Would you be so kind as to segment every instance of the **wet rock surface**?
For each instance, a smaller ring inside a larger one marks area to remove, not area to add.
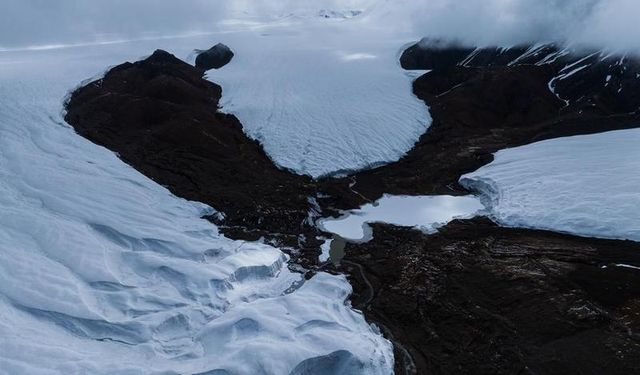
[[[230,48],[222,43],[219,43],[207,50],[201,51],[200,50],[197,56],[195,62],[196,67],[202,69],[206,70],[215,69],[219,69],[226,65],[231,61],[234,56],[234,54]]]
[[[537,53],[528,49],[474,51],[458,47],[454,51],[440,45],[435,49],[413,49],[411,66],[403,55],[403,66],[433,70],[414,81],[414,91],[430,108],[434,123],[405,157],[395,163],[342,178],[327,178],[317,181],[275,167],[258,143],[246,137],[236,117],[219,112],[220,87],[203,79],[204,72],[160,50],[144,60],[115,67],[102,78],[77,89],[68,100],[66,120],[83,136],[118,153],[122,159],[178,196],[207,203],[225,214],[210,217],[231,238],[251,240],[263,239],[291,249],[294,263],[316,269],[320,243],[313,218],[360,206],[378,198],[384,193],[420,195],[431,194],[468,194],[457,182],[461,174],[472,171],[492,160],[492,151],[549,138],[638,126],[637,98],[631,78],[636,70],[635,60],[611,60],[603,57],[577,72],[566,65],[539,62],[569,59],[561,49],[542,49],[536,62],[518,63]],[[432,236],[406,229],[377,224],[372,242],[346,246],[346,255],[339,268],[327,263],[319,267],[349,274],[354,286],[354,303],[396,343],[397,373],[635,373],[640,362],[637,331],[640,311],[639,270],[612,264],[640,265],[640,245],[631,242],[598,240],[530,230],[501,228],[484,219],[453,222]],[[565,60],[567,64],[594,59],[583,55],[577,60]],[[587,76],[571,79],[579,73]]]
[[[426,235],[418,231],[386,225],[375,225],[374,241],[363,244],[348,244],[341,270],[349,273],[354,290],[353,305],[363,310],[369,319],[380,323],[409,353],[419,374],[627,374],[640,372],[640,270],[616,265],[620,263],[640,267],[640,244],[628,241],[597,240],[542,231],[502,228],[483,218],[451,222],[434,235]],[[396,374],[407,374],[405,356],[399,348],[396,352]]]

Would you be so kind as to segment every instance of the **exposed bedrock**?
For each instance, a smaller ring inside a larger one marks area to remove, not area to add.
[[[640,372],[640,271],[629,267],[640,267],[640,244],[628,241],[598,240],[541,231],[498,227],[486,218],[451,222],[434,235],[427,235],[415,230],[375,224],[373,241],[360,245],[348,244],[342,271],[348,272],[355,292],[353,304],[364,311],[368,318],[381,324],[410,354],[420,374],[630,374]],[[403,352],[396,350],[396,374],[404,374]]]
[[[224,213],[226,217],[223,222],[218,220],[232,237],[250,237],[254,239],[276,233],[291,246],[298,246],[298,235],[305,230],[300,224],[307,218],[310,207],[307,197],[314,196],[315,188],[310,178],[297,175],[277,168],[264,152],[259,143],[246,137],[236,117],[217,111],[222,88],[202,78],[204,72],[159,49],[145,60],[133,63],[127,62],[108,71],[105,76],[76,90],[68,100],[66,120],[82,136],[115,152],[126,162],[150,178],[165,186],[177,196],[206,203]]]
[[[496,47],[476,48],[439,40],[424,39],[403,52],[401,62],[402,67],[410,70],[417,69],[440,70],[455,66],[473,68],[528,66],[545,66],[552,70],[553,76],[548,83],[551,90],[573,107],[582,107],[591,111],[604,113],[617,112],[621,113],[636,112],[640,107],[640,61],[637,56],[609,53],[605,51],[563,47],[555,44],[527,45],[506,48]]]
[[[201,51],[197,51],[199,52],[195,60],[195,64],[198,68],[206,70],[215,69],[219,69],[226,65],[231,61],[234,56],[234,54],[229,47],[221,43],[219,43],[207,50]]]

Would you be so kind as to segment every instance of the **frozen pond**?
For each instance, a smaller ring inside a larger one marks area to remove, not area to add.
[[[477,215],[484,207],[478,198],[473,196],[396,196],[386,195],[372,204],[367,204],[358,209],[349,211],[339,218],[322,219],[318,223],[319,227],[323,230],[334,234],[348,241],[363,242],[371,239],[371,230],[369,223],[379,222],[416,228],[428,232],[432,232],[438,227],[456,218],[468,218]]]
[[[321,247],[322,254],[318,257],[320,262],[325,262],[329,260],[336,266],[339,266],[341,261],[344,257],[345,253],[345,248],[348,241],[338,235],[334,235],[331,239],[327,239]]]

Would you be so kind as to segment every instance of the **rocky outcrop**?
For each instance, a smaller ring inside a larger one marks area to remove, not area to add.
[[[217,111],[222,88],[204,79],[202,71],[159,49],[145,60],[120,65],[107,72],[104,77],[77,89],[71,96],[67,104],[66,120],[80,135],[117,153],[124,161],[181,197],[206,203],[219,210],[226,216],[224,221],[216,220],[231,237],[254,239],[276,233],[281,244],[298,247],[298,235],[306,230],[302,224],[307,218],[310,207],[308,200],[315,192],[311,179],[277,168],[267,156],[258,142],[250,139],[245,135],[237,118]]]
[[[234,56],[234,54],[229,47],[221,43],[219,43],[207,50],[198,52],[195,62],[196,67],[205,70],[215,69],[219,69],[226,65],[231,61]]]
[[[555,47],[471,50],[440,44],[437,48],[411,47],[403,56],[403,66],[433,70],[414,81],[414,93],[429,105],[434,122],[410,152],[398,162],[343,178],[315,181],[275,167],[259,143],[246,137],[236,117],[218,111],[221,88],[203,78],[203,70],[184,63],[165,51],[157,51],[145,60],[116,66],[101,78],[75,90],[68,101],[66,119],[79,134],[118,153],[123,160],[181,197],[207,203],[226,215],[211,217],[228,237],[254,240],[262,237],[292,249],[293,261],[314,269],[319,245],[313,219],[319,209],[326,215],[340,208],[353,208],[384,194],[467,194],[458,183],[459,176],[491,161],[496,150],[549,138],[639,126],[635,85],[629,78],[637,61],[618,57],[621,68],[606,56],[576,71],[596,55],[586,55],[577,60]],[[590,239],[539,231],[501,228],[485,219],[451,222],[437,234],[428,236],[408,229],[377,225],[372,242],[348,246],[342,268],[333,271],[349,273],[355,289],[354,303],[396,343],[397,373],[545,373],[637,373],[640,355],[637,331],[640,326],[640,272],[632,267],[640,267],[640,245],[631,242]],[[335,360],[330,355],[307,365],[322,366]],[[589,74],[579,79],[569,79],[579,74]],[[604,83],[596,83],[605,72]]]
[[[435,234],[427,235],[414,230],[383,225],[375,225],[374,241],[364,244],[348,244],[342,270],[348,272],[355,292],[354,305],[364,311],[368,318],[378,323],[400,344],[396,351],[396,374],[413,373],[404,369],[416,368],[419,374],[626,374],[640,372],[640,270],[630,267],[640,267],[640,244],[628,241],[597,240],[541,231],[500,228],[485,218],[452,222]],[[406,357],[401,348],[411,355]]]

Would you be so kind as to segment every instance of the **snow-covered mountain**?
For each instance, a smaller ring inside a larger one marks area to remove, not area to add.
[[[606,111],[620,113],[636,112],[640,107],[640,64],[635,53],[624,53],[603,49],[599,50],[582,47],[571,47],[550,43],[546,43],[509,47],[468,47],[457,42],[426,38],[402,52],[401,63],[405,69],[438,69],[453,66],[475,68],[498,67],[514,67],[524,65],[533,65],[547,67],[553,71],[553,75],[549,82],[549,89],[568,105],[579,106],[587,110],[598,110],[601,105]]]

